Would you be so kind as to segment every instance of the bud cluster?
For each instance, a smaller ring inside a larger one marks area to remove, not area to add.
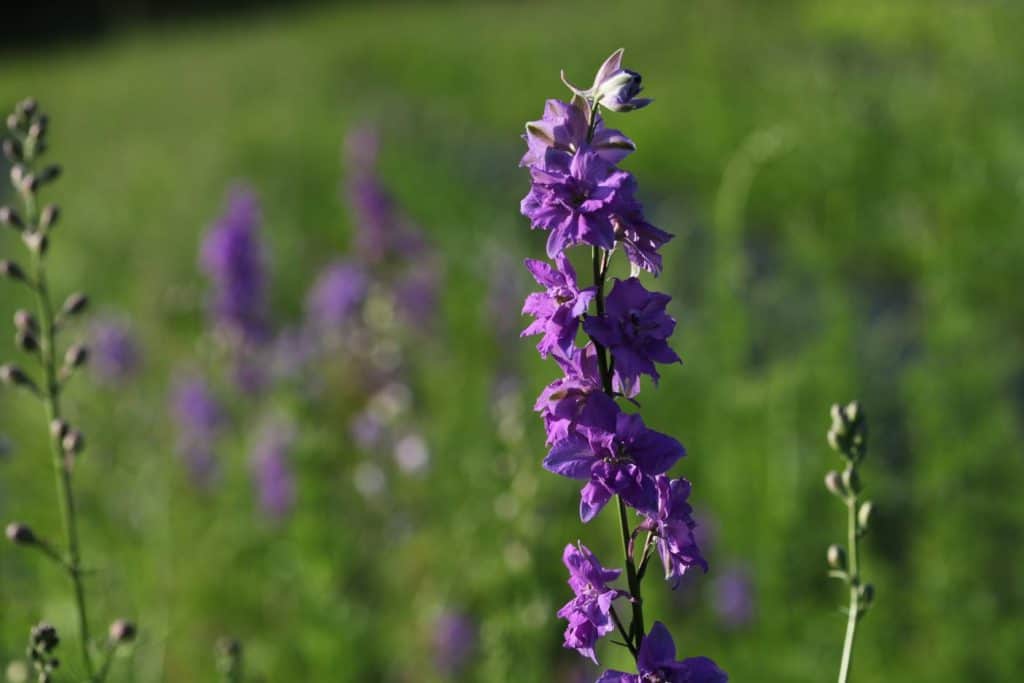
[[[41,622],[31,628],[26,655],[38,675],[37,680],[41,683],[51,683],[55,670],[59,668],[60,662],[54,654],[56,649],[60,642],[59,636],[55,627],[45,622]]]

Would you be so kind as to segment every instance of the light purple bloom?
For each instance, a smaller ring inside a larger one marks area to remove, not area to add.
[[[543,160],[531,168],[532,187],[521,203],[521,213],[530,219],[533,229],[550,230],[547,245],[547,254],[551,259],[567,247],[582,243],[609,249],[614,247],[614,236],[613,216],[632,205],[635,181],[629,173],[620,170],[584,146],[571,155],[552,149],[547,151]]]
[[[611,615],[612,603],[616,598],[626,596],[626,592],[608,587],[607,583],[618,578],[622,571],[604,568],[590,550],[581,544],[568,544],[563,553],[563,562],[570,573],[569,584],[575,594],[574,598],[561,608],[557,613],[559,617],[568,620],[564,645],[567,649],[576,649],[579,653],[597,663],[594,647],[598,639],[611,632],[615,627]]]
[[[613,398],[604,393],[598,368],[596,349],[592,343],[583,348],[573,348],[567,355],[557,350],[554,355],[566,375],[551,383],[542,391],[533,408],[541,415],[545,425],[548,445],[567,438],[578,426],[595,430],[613,430],[619,409]]]
[[[140,353],[135,338],[125,324],[112,318],[105,318],[97,321],[91,328],[90,365],[102,381],[111,384],[120,384],[131,378],[138,369],[140,362]]]
[[[288,426],[273,422],[264,426],[256,445],[250,456],[250,461],[259,498],[260,507],[266,516],[276,521],[284,519],[291,511],[295,502],[295,484],[289,461],[289,453],[294,441],[294,430]]]
[[[198,377],[189,377],[176,384],[172,392],[171,403],[172,415],[176,423],[178,440],[178,452],[185,462],[191,477],[196,484],[205,487],[212,484],[217,472],[217,466],[214,456],[214,447],[224,422],[223,411],[206,382]]]
[[[546,291],[532,293],[527,296],[522,311],[523,315],[532,315],[537,319],[522,332],[521,336],[543,335],[537,347],[543,358],[557,348],[567,353],[573,347],[581,316],[586,312],[590,303],[596,295],[596,289],[592,287],[580,289],[577,283],[576,273],[565,252],[557,254],[555,268],[543,261],[527,259],[524,264],[539,285],[546,287]]]
[[[614,495],[619,495],[625,503],[642,512],[650,513],[656,509],[657,495],[652,477],[667,472],[686,452],[679,442],[668,436],[647,428],[638,414],[618,413],[613,431],[586,429],[554,444],[543,463],[545,469],[563,476],[587,481],[581,492],[580,517],[583,522],[590,522]]]
[[[307,319],[312,327],[322,332],[336,332],[342,329],[355,315],[366,298],[368,287],[368,279],[363,269],[354,263],[339,260],[328,265],[320,274],[308,294],[306,303]]]
[[[639,379],[641,374],[647,374],[656,381],[660,377],[653,363],[665,363],[682,362],[677,354],[669,347],[667,340],[675,329],[676,321],[665,312],[670,296],[646,290],[635,277],[616,281],[606,300],[605,315],[600,317],[590,316],[584,320],[584,329],[593,339],[610,350],[613,356],[615,388],[631,398],[639,392]]]
[[[714,581],[713,588],[713,608],[719,619],[726,627],[735,629],[745,626],[751,622],[754,616],[754,587],[749,573],[739,568],[730,568]]]
[[[563,101],[551,99],[546,101],[542,119],[526,123],[526,132],[523,136],[527,143],[528,150],[520,161],[520,166],[532,166],[542,162],[548,149],[571,153],[587,145],[586,139],[588,128],[587,114],[579,108]],[[593,137],[588,146],[598,155],[609,163],[616,164],[636,149],[635,144],[619,131],[606,128],[598,115]]]
[[[729,677],[711,660],[705,657],[695,657],[676,662],[676,650],[674,642],[667,628],[660,622],[655,622],[651,630],[644,639],[639,650],[637,660],[638,674],[631,674],[615,670],[606,672],[598,679],[597,683],[726,683]]]
[[[678,587],[681,578],[690,567],[699,566],[707,573],[708,566],[698,546],[695,533],[696,523],[692,517],[692,508],[687,501],[691,490],[691,483],[684,478],[672,479],[660,474],[655,481],[658,503],[656,514],[649,516],[643,527],[654,532],[656,536],[656,546],[663,564],[666,579],[672,582],[674,588]]]
[[[216,321],[237,341],[249,343],[260,343],[266,340],[268,332],[266,297],[266,271],[265,256],[258,232],[261,219],[259,206],[255,195],[247,189],[237,187],[230,196],[227,210],[207,234],[202,244],[200,261],[203,269],[214,285],[212,312]]]
[[[437,619],[434,629],[434,637],[435,663],[440,672],[448,676],[454,676],[465,667],[477,648],[478,630],[476,622],[465,613],[455,610],[447,610]]]

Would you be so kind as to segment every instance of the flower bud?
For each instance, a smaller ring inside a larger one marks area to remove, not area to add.
[[[38,101],[33,97],[27,97],[16,104],[15,111],[21,116],[25,118],[30,118],[35,115],[38,109]]]
[[[19,141],[13,138],[7,138],[3,140],[2,147],[3,153],[10,163],[15,164],[22,161],[22,147]]]
[[[858,590],[859,598],[862,604],[861,606],[864,610],[873,602],[875,591],[873,584],[868,583],[860,586]]]
[[[13,164],[9,172],[9,176],[12,184],[15,188],[21,188],[26,172],[25,167],[20,164]]]
[[[13,386],[25,386],[35,388],[35,386],[31,379],[18,367],[10,364],[0,365],[0,382]]]
[[[849,467],[842,472],[842,483],[846,489],[853,493],[860,493],[860,480],[856,470],[851,467]]]
[[[88,349],[84,344],[74,344],[68,348],[65,354],[64,361],[65,367],[72,369],[80,367],[88,361],[89,354]]]
[[[16,329],[28,332],[34,332],[38,331],[38,325],[36,319],[32,313],[24,309],[20,309],[15,312],[13,320]]]
[[[832,470],[827,473],[825,477],[825,485],[829,492],[841,498],[845,498],[847,494],[847,491],[842,481],[841,476],[837,471]]]
[[[24,272],[18,264],[8,260],[0,260],[0,276],[19,281],[24,281],[25,277]]]
[[[28,231],[23,233],[23,240],[27,247],[32,251],[39,254],[45,254],[48,248],[48,236],[44,233],[37,231]]]
[[[49,204],[42,209],[39,221],[40,228],[47,230],[51,229],[55,226],[59,219],[60,212],[59,207],[55,204]]]
[[[118,619],[109,626],[109,637],[111,641],[116,644],[126,644],[131,642],[135,639],[137,631],[134,623],[125,619]]]
[[[18,213],[14,209],[4,206],[0,208],[0,224],[4,224],[16,229],[20,230],[24,228],[24,224]]]
[[[48,117],[44,114],[40,114],[30,126],[28,132],[29,136],[38,140],[44,137],[48,130]]]
[[[873,511],[873,504],[871,501],[867,501],[860,506],[857,517],[858,523],[861,530],[867,530],[869,526],[870,521]]]
[[[32,173],[27,173],[22,178],[19,188],[22,193],[33,194],[37,191],[40,185],[39,177]]]
[[[39,350],[39,346],[38,340],[32,332],[25,330],[18,330],[15,335],[15,342],[19,349],[28,353],[33,353]]]
[[[62,169],[59,165],[54,164],[46,167],[40,172],[36,178],[40,185],[49,183],[55,181],[61,175]]]
[[[32,627],[30,634],[30,643],[33,649],[46,653],[52,652],[60,644],[60,639],[57,630],[51,625],[45,622],[42,622]]]
[[[5,530],[7,539],[12,543],[19,545],[30,545],[36,543],[37,539],[31,528],[22,523],[12,522],[7,525]]]
[[[85,447],[85,439],[83,433],[76,429],[70,429],[61,441],[62,447],[66,455],[76,455],[81,453]]]
[[[619,69],[608,77],[596,87],[595,98],[596,103],[612,111],[619,112],[627,112],[647,106],[652,100],[635,98],[642,90],[642,78],[640,74],[627,69]]]
[[[77,292],[70,295],[65,301],[62,307],[62,314],[69,317],[75,316],[85,311],[88,306],[88,299],[86,295]]]
[[[67,434],[70,428],[69,424],[64,419],[55,419],[50,424],[50,432],[53,437],[58,440],[62,440]]]
[[[840,546],[832,543],[827,550],[827,561],[829,566],[833,569],[845,571],[847,564],[846,551]]]
[[[6,124],[8,128],[11,132],[16,132],[20,130],[21,126],[21,121],[20,117],[16,114],[12,113],[6,117]]]

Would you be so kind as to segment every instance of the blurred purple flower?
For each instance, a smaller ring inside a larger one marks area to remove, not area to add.
[[[407,474],[415,474],[423,472],[429,465],[430,457],[430,452],[425,440],[419,434],[410,434],[399,440],[395,446],[394,457],[400,469]]]
[[[318,277],[307,297],[306,308],[308,321],[313,328],[322,332],[336,332],[343,328],[352,318],[366,298],[368,287],[368,279],[363,269],[356,264],[340,260],[332,263],[325,268]]]
[[[739,567],[731,567],[715,580],[713,588],[713,607],[715,612],[722,624],[729,628],[736,629],[747,625],[754,619],[755,605],[754,586],[749,573]]]
[[[200,378],[192,376],[181,380],[172,388],[171,405],[172,416],[176,424],[177,432],[178,453],[182,457],[194,483],[203,487],[211,486],[217,474],[217,466],[214,456],[215,443],[224,422],[224,415],[220,406],[206,382]]]
[[[253,469],[261,509],[266,516],[276,521],[284,519],[291,511],[294,505],[296,496],[294,478],[289,463],[289,453],[294,441],[294,431],[290,426],[275,422],[270,422],[263,427],[256,445],[250,456],[250,463]]]
[[[440,672],[447,676],[454,676],[465,667],[477,648],[478,634],[478,626],[470,616],[458,610],[446,610],[437,619],[434,625],[434,636],[433,641],[436,666]]]
[[[203,270],[213,282],[214,292],[211,311],[216,322],[238,342],[259,344],[266,340],[269,332],[266,298],[267,275],[264,250],[258,234],[261,218],[258,202],[253,192],[245,188],[235,188],[230,195],[227,210],[206,235],[201,248],[200,261]]]
[[[405,272],[395,284],[394,291],[396,310],[403,321],[412,327],[421,329],[429,327],[436,317],[437,307],[438,273],[429,259],[424,259]]]
[[[112,318],[104,318],[96,321],[90,329],[91,349],[91,366],[101,381],[110,384],[119,384],[133,377],[140,364],[140,353],[135,339],[125,323]]]
[[[350,432],[357,445],[364,450],[369,450],[380,443],[384,435],[385,428],[379,417],[371,410],[364,410],[351,418],[349,425]]]

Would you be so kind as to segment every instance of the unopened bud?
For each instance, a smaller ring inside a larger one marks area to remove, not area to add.
[[[4,206],[0,208],[0,224],[3,224],[19,230],[24,227],[24,223],[18,213],[14,209]]]
[[[38,190],[40,183],[39,178],[33,173],[28,173],[23,176],[19,189],[24,193],[33,194]]]
[[[24,309],[20,309],[15,312],[13,320],[16,329],[31,332],[36,332],[38,329],[38,325],[36,319],[32,313]]]
[[[82,344],[74,344],[67,349],[64,359],[65,366],[72,369],[80,367],[88,361],[89,353],[87,347]]]
[[[86,295],[77,292],[70,295],[65,301],[62,307],[62,313],[66,316],[75,316],[83,312],[88,306],[88,299]]]
[[[12,543],[19,545],[30,545],[35,543],[37,539],[31,528],[26,525],[21,523],[14,522],[7,525],[5,530],[7,539]]]
[[[8,260],[0,260],[0,276],[19,281],[24,281],[25,277],[24,272],[18,264]]]
[[[45,136],[48,129],[48,117],[41,115],[30,125],[28,132],[29,136],[36,139],[40,139]]]
[[[12,184],[15,188],[20,188],[24,180],[26,173],[25,167],[20,164],[13,164],[9,172],[9,176]]]
[[[13,138],[7,138],[3,140],[2,146],[3,154],[11,164],[19,163],[22,159],[22,148],[20,142]]]
[[[109,637],[112,642],[118,644],[124,644],[132,642],[136,636],[136,627],[133,622],[125,619],[118,619],[109,626]]]
[[[873,602],[875,591],[873,584],[868,583],[861,586],[858,590],[860,600],[862,603],[862,608],[867,608]]]
[[[29,353],[33,353],[39,350],[39,344],[37,338],[32,332],[25,330],[18,330],[15,335],[15,343],[21,350]]]
[[[833,470],[828,472],[825,477],[825,485],[829,492],[838,497],[843,498],[848,494],[843,484],[841,476],[838,472]]]
[[[60,644],[60,639],[57,630],[51,625],[45,622],[41,622],[31,628],[30,635],[30,640],[33,648],[48,654],[54,650]]]
[[[869,526],[870,520],[873,513],[873,504],[871,501],[867,501],[860,506],[857,517],[859,526],[861,530],[867,530]]]
[[[39,221],[40,227],[45,230],[51,229],[55,226],[59,219],[60,211],[58,206],[54,204],[49,204],[42,209]]]
[[[9,130],[13,132],[18,132],[21,126],[21,121],[20,117],[16,114],[12,113],[6,117],[6,124]]]
[[[830,567],[837,570],[845,570],[847,565],[846,551],[840,546],[832,543],[827,550],[827,562]]]
[[[32,251],[39,254],[45,254],[48,248],[49,243],[48,236],[44,233],[37,231],[23,232],[23,240],[27,247]]]
[[[85,439],[83,433],[76,429],[70,429],[62,440],[62,447],[65,453],[69,455],[76,455],[81,453],[85,447]]]
[[[25,386],[34,387],[34,382],[18,367],[10,364],[0,365],[0,382],[13,386]]]
[[[40,172],[36,178],[39,184],[46,184],[55,181],[61,174],[62,168],[58,165],[49,165]]]
[[[33,117],[38,109],[38,101],[33,97],[27,97],[16,104],[15,111],[27,118]]]
[[[851,467],[849,467],[842,472],[842,482],[845,488],[853,493],[860,493],[860,480],[856,470]]]
[[[58,440],[62,440],[67,434],[70,428],[68,423],[62,419],[55,419],[50,424],[50,432],[53,437]]]

